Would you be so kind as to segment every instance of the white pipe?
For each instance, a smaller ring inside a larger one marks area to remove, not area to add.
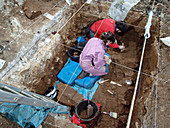
[[[134,106],[134,104],[136,96],[138,85],[139,80],[141,72],[142,65],[144,53],[145,48],[146,44],[146,38],[147,40],[150,36],[150,32],[149,34],[151,23],[151,22],[153,14],[152,9],[149,14],[148,21],[145,27],[144,41],[142,53],[140,61],[140,65],[139,68],[136,82],[134,91],[131,103],[130,111],[128,117],[127,125],[126,128],[129,128],[130,126],[131,119]]]
[[[131,103],[130,111],[128,117],[127,125],[126,128],[129,128],[130,126],[131,119],[132,115],[133,107],[134,109],[134,104],[136,96],[138,85],[139,80],[141,72],[141,70],[143,59],[144,52],[146,43],[146,39],[145,37],[144,44],[142,52],[140,64],[137,78],[134,91],[133,96]]]

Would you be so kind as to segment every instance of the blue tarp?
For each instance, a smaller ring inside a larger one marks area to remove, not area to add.
[[[37,127],[41,124],[48,114],[50,112],[52,112],[62,114],[69,114],[69,111],[68,111],[66,106],[58,106],[55,108],[36,107],[36,106],[23,105],[12,103],[4,103],[0,105],[0,113],[10,119],[16,122],[21,126],[24,128],[26,127],[30,128]]]
[[[88,99],[87,96],[89,93],[89,99],[90,101],[93,97],[93,96],[95,93],[98,87],[99,86],[98,81],[102,80],[100,79],[98,80],[97,80],[92,88],[88,89],[87,89],[83,87],[78,86],[80,85],[75,84],[72,86],[70,87],[72,88],[78,92],[78,93],[82,94],[85,99]]]

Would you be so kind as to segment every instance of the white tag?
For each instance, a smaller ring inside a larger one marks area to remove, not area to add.
[[[0,69],[2,69],[6,61],[1,59],[0,60]]]
[[[126,80],[126,84],[131,85],[131,81],[130,80]]]
[[[71,5],[71,1],[70,0],[66,0],[66,1],[69,5],[70,6]]]
[[[87,4],[90,4],[92,1],[93,0],[87,0]]]
[[[45,44],[49,44],[51,41],[51,39],[50,38],[46,38],[45,40]]]
[[[51,20],[55,17],[54,16],[48,13],[45,13],[44,16]]]
[[[170,37],[166,37],[164,38],[160,38],[161,41],[166,45],[170,47]]]

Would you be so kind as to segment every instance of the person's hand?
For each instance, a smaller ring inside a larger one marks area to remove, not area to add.
[[[106,63],[106,64],[111,65],[109,64],[113,61],[109,58],[108,62],[107,60]]]
[[[109,56],[105,55],[106,64],[110,65],[111,61],[111,60]]]
[[[121,45],[120,45],[117,47],[121,50],[124,50],[125,48],[125,46]]]
[[[106,62],[109,61],[110,57],[106,55],[104,55]]]

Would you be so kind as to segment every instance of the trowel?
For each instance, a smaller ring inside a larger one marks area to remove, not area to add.
[[[90,117],[93,113],[93,107],[90,103],[89,97],[89,93],[87,97],[88,99],[87,112],[87,116]]]

